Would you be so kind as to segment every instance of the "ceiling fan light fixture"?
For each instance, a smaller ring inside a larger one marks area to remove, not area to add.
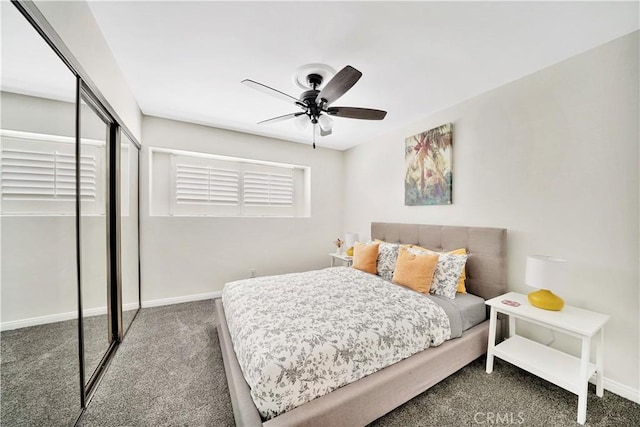
[[[310,121],[313,125],[313,147],[315,148],[316,133],[323,138],[332,134],[333,120],[331,116],[354,119],[373,120],[382,120],[387,115],[386,111],[356,107],[335,107],[330,105],[344,94],[362,77],[362,73],[350,65],[346,66],[337,73],[330,67],[320,64],[309,64],[298,69],[294,77],[295,83],[306,90],[297,98],[253,80],[246,79],[241,82],[247,86],[281,99],[289,103],[292,102],[303,111],[287,114],[258,122],[258,124],[272,123],[290,119],[294,119],[297,129],[304,130],[308,125]]]
[[[318,122],[321,129],[325,131],[328,131],[332,129],[333,124],[333,120],[327,115],[320,115],[318,118]]]
[[[294,122],[297,128],[302,131],[306,130],[310,122],[309,118],[306,114],[302,114],[296,118]]]

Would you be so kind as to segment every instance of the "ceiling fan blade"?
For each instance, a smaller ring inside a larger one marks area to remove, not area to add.
[[[259,122],[257,123],[260,124],[266,124],[273,123],[290,119],[297,117],[306,113],[302,112],[298,112],[296,113],[292,113],[276,117]]]
[[[326,110],[327,114],[334,116],[346,118],[360,119],[369,120],[381,120],[385,118],[387,112],[385,111],[374,109],[351,107],[331,107]]]
[[[339,98],[351,88],[361,77],[362,73],[356,69],[348,65],[341,70],[329,81],[318,95],[315,103],[320,104],[324,100],[328,106],[329,105]]]
[[[289,103],[293,103],[304,108],[304,104],[300,102],[297,98],[275,89],[258,82],[248,79],[246,79],[240,82],[251,88],[255,89],[272,96],[276,97]]]

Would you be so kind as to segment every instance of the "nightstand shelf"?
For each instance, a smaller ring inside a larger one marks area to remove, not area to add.
[[[517,335],[509,338],[494,348],[493,354],[498,357],[531,373],[576,394],[581,392],[582,383],[580,373],[580,367],[581,359]],[[596,371],[595,363],[589,363],[587,376],[591,377]],[[544,364],[539,364],[542,359]]]
[[[584,424],[586,420],[588,381],[595,373],[596,381],[596,396],[603,397],[603,367],[604,326],[609,319],[608,315],[568,306],[559,311],[550,311],[534,307],[529,303],[526,295],[510,292],[485,302],[491,307],[486,369],[486,373],[492,373],[494,357],[498,357],[535,375],[578,395],[578,408],[577,423]],[[581,343],[581,357],[576,357],[516,334],[516,319],[562,332],[580,339]],[[509,319],[509,337],[500,344],[496,344],[497,313],[507,315]],[[591,363],[591,341],[595,336],[596,363]]]

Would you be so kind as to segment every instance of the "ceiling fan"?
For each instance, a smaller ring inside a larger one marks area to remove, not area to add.
[[[253,80],[245,79],[242,83],[252,88],[276,97],[299,107],[302,111],[292,113],[265,120],[257,123],[262,124],[273,123],[296,118],[296,122],[301,128],[311,122],[313,126],[313,147],[315,150],[315,129],[316,123],[320,128],[320,136],[331,135],[333,123],[331,116],[356,119],[375,120],[382,120],[388,112],[375,109],[351,107],[331,107],[330,105],[348,91],[361,77],[363,73],[348,65],[330,79],[320,91],[324,78],[320,73],[311,73],[306,76],[306,84],[310,89],[305,91],[297,98]]]

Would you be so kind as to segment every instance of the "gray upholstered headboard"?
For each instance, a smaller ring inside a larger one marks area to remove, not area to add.
[[[466,285],[467,291],[486,299],[492,298],[506,292],[507,288],[507,266],[506,229],[478,227],[448,226],[373,222],[371,226],[371,238],[394,243],[413,244],[436,251],[449,251],[461,248],[466,248],[469,254],[466,266]]]

